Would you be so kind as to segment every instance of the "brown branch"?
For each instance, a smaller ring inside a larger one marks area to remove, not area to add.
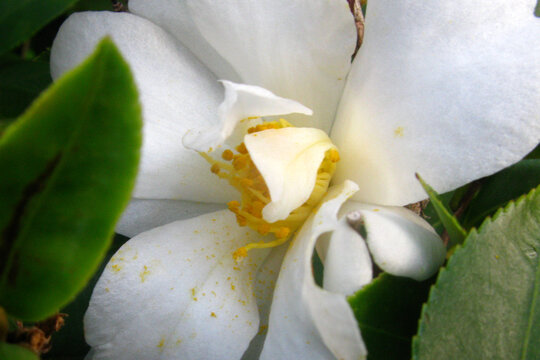
[[[350,8],[355,20],[355,24],[357,29],[357,42],[356,47],[354,53],[352,57],[354,58],[363,41],[364,31],[364,17],[362,11],[362,0],[347,0]]]

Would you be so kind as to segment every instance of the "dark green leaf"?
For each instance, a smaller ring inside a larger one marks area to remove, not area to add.
[[[538,145],[537,145],[535,149],[530,152],[526,157],[526,159],[540,159],[540,144]]]
[[[0,54],[5,52],[16,46],[31,36],[43,26],[70,7],[77,0],[1,0],[0,5],[0,43]]]
[[[73,10],[78,12],[85,11],[93,11],[112,10],[112,4],[111,0],[80,0],[74,5]]]
[[[83,287],[97,267],[109,245],[115,223],[128,201],[135,178],[141,140],[141,117],[135,86],[128,67],[111,41],[104,40],[93,55],[80,66],[63,77],[42,95],[19,120],[8,128],[0,139],[0,168],[2,172],[0,179],[0,303],[11,315],[26,320],[39,320],[52,314],[74,297]]]
[[[20,346],[6,343],[0,342],[0,360],[38,360],[38,356],[32,352]]]
[[[430,202],[433,206],[441,222],[448,233],[450,240],[448,244],[448,248],[451,248],[456,245],[462,243],[466,235],[466,231],[462,228],[458,221],[444,205],[439,196],[417,173],[417,177],[430,199]]]
[[[83,327],[83,317],[88,307],[91,295],[98,280],[110,259],[129,238],[120,235],[116,235],[112,245],[100,265],[98,270],[87,284],[83,291],[79,293],[75,300],[60,311],[69,315],[65,320],[65,325],[59,332],[54,334],[52,338],[52,346],[51,351],[42,356],[43,359],[60,360],[60,359],[83,360],[90,348],[85,341]]]
[[[536,17],[540,17],[540,0],[538,0],[535,8],[534,13]]]
[[[348,299],[360,327],[362,336],[368,350],[368,359],[411,359],[411,345],[412,337],[416,332],[422,304],[426,301],[433,279],[422,282],[418,282],[410,279],[392,276],[384,273],[364,288]]]
[[[508,201],[513,200],[527,193],[540,184],[540,160],[536,159],[532,160],[522,160],[522,161],[493,175],[485,180],[480,190],[475,198],[471,201],[467,210],[462,217],[463,226],[468,229],[474,226],[479,226],[487,216],[492,215],[500,208],[504,206]]]
[[[457,249],[449,261],[447,268],[441,271],[438,279],[430,294],[429,300],[423,311],[419,332],[413,343],[414,359],[540,359],[540,264],[538,254],[540,250],[540,187],[496,214],[493,220],[489,219],[477,230],[471,231],[463,247]]]
[[[14,118],[20,115],[27,107],[52,81],[49,70],[49,64],[44,62],[38,62],[18,60],[5,61],[0,68],[0,117]]]
[[[12,119],[3,118],[1,119],[0,120],[0,137],[1,137],[3,133],[7,128],[10,125],[15,121]]]

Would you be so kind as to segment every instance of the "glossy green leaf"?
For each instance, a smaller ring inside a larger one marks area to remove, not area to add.
[[[83,360],[90,349],[84,338],[83,321],[84,315],[88,307],[91,295],[96,284],[103,271],[111,258],[129,238],[116,234],[113,242],[92,279],[87,283],[85,288],[80,292],[74,300],[60,311],[69,315],[66,319],[64,327],[52,337],[52,349],[41,357],[44,359],[59,360]]]
[[[2,62],[0,69],[0,118],[14,118],[19,116],[30,104],[52,81],[49,69],[49,64],[44,62],[39,62],[19,60],[11,60]]]
[[[428,304],[424,307],[418,335],[413,344],[414,359],[420,360],[437,359],[540,359],[540,264],[538,254],[540,250],[540,187],[496,214],[493,220],[489,219],[477,230],[471,231],[463,247],[457,249],[449,261],[447,268],[441,271],[436,284],[431,291]]]
[[[411,347],[412,337],[416,332],[422,305],[427,299],[430,286],[434,279],[418,282],[407,278],[397,277],[384,273],[371,283],[359,291],[348,299],[360,327],[361,333],[368,350],[368,359],[379,359],[383,360],[390,359],[400,359],[409,360],[411,356]]]
[[[494,214],[500,208],[504,206],[508,201],[513,200],[527,193],[540,184],[540,159],[521,160],[522,161],[491,176],[484,181],[480,190],[476,196],[470,203],[467,211],[463,214],[462,219],[463,226],[468,229],[474,226],[479,226],[487,216]]]
[[[430,202],[433,206],[441,222],[448,233],[449,237],[449,242],[447,246],[450,250],[454,246],[462,243],[465,238],[467,234],[466,232],[455,217],[452,214],[444,205],[439,196],[417,173],[417,178],[428,195],[430,199]]]
[[[38,356],[29,350],[20,346],[6,343],[0,342],[0,360],[38,360]]]
[[[5,52],[16,46],[31,36],[43,26],[70,7],[77,0],[1,0],[0,5],[0,43],[0,54]]]
[[[39,320],[55,312],[76,295],[90,278],[109,246],[115,223],[129,200],[135,179],[141,141],[141,115],[135,86],[129,68],[111,41],[104,40],[93,55],[80,66],[64,76],[43,94],[18,121],[7,128],[0,140],[0,284],[0,303],[11,315],[24,320]]]

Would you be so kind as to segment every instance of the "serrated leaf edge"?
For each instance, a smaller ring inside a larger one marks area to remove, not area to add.
[[[427,312],[434,294],[439,290],[438,286],[440,278],[447,272],[453,270],[447,268],[452,267],[454,255],[460,252],[468,243],[469,238],[474,235],[480,235],[486,226],[488,226],[499,218],[503,214],[509,212],[510,210],[519,206],[525,201],[529,200],[536,196],[540,196],[540,185],[539,185],[528,193],[521,196],[518,199],[509,201],[506,206],[499,209],[492,217],[488,216],[482,223],[478,229],[472,228],[462,244],[456,245],[452,255],[448,260],[445,266],[440,269],[437,279],[430,289],[427,301],[422,307],[421,314],[418,323],[418,330],[412,341],[412,360],[418,360],[416,349],[421,335],[419,334],[424,317],[428,316]]]

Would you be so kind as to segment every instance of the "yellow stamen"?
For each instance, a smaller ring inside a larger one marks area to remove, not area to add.
[[[245,245],[236,250],[233,254],[234,259],[238,261],[246,256],[249,250],[257,248],[269,248],[281,245],[288,240],[303,223],[325,194],[328,188],[330,180],[335,170],[336,164],[340,159],[338,151],[333,148],[328,150],[318,170],[315,185],[309,198],[305,203],[290,213],[287,219],[269,223],[262,217],[262,209],[271,202],[269,191],[264,179],[253,162],[244,142],[235,147],[236,153],[228,149],[222,152],[221,156],[223,160],[232,161],[232,164],[219,161],[211,157],[206,153],[199,153],[211,164],[211,172],[226,180],[241,193],[241,201],[231,201],[227,204],[229,210],[235,214],[238,226],[247,226],[262,235],[273,234],[275,239],[270,241],[266,238],[262,241]],[[247,133],[254,133],[271,129],[278,129],[293,126],[285,120],[281,119],[279,121],[263,123],[248,129]]]

